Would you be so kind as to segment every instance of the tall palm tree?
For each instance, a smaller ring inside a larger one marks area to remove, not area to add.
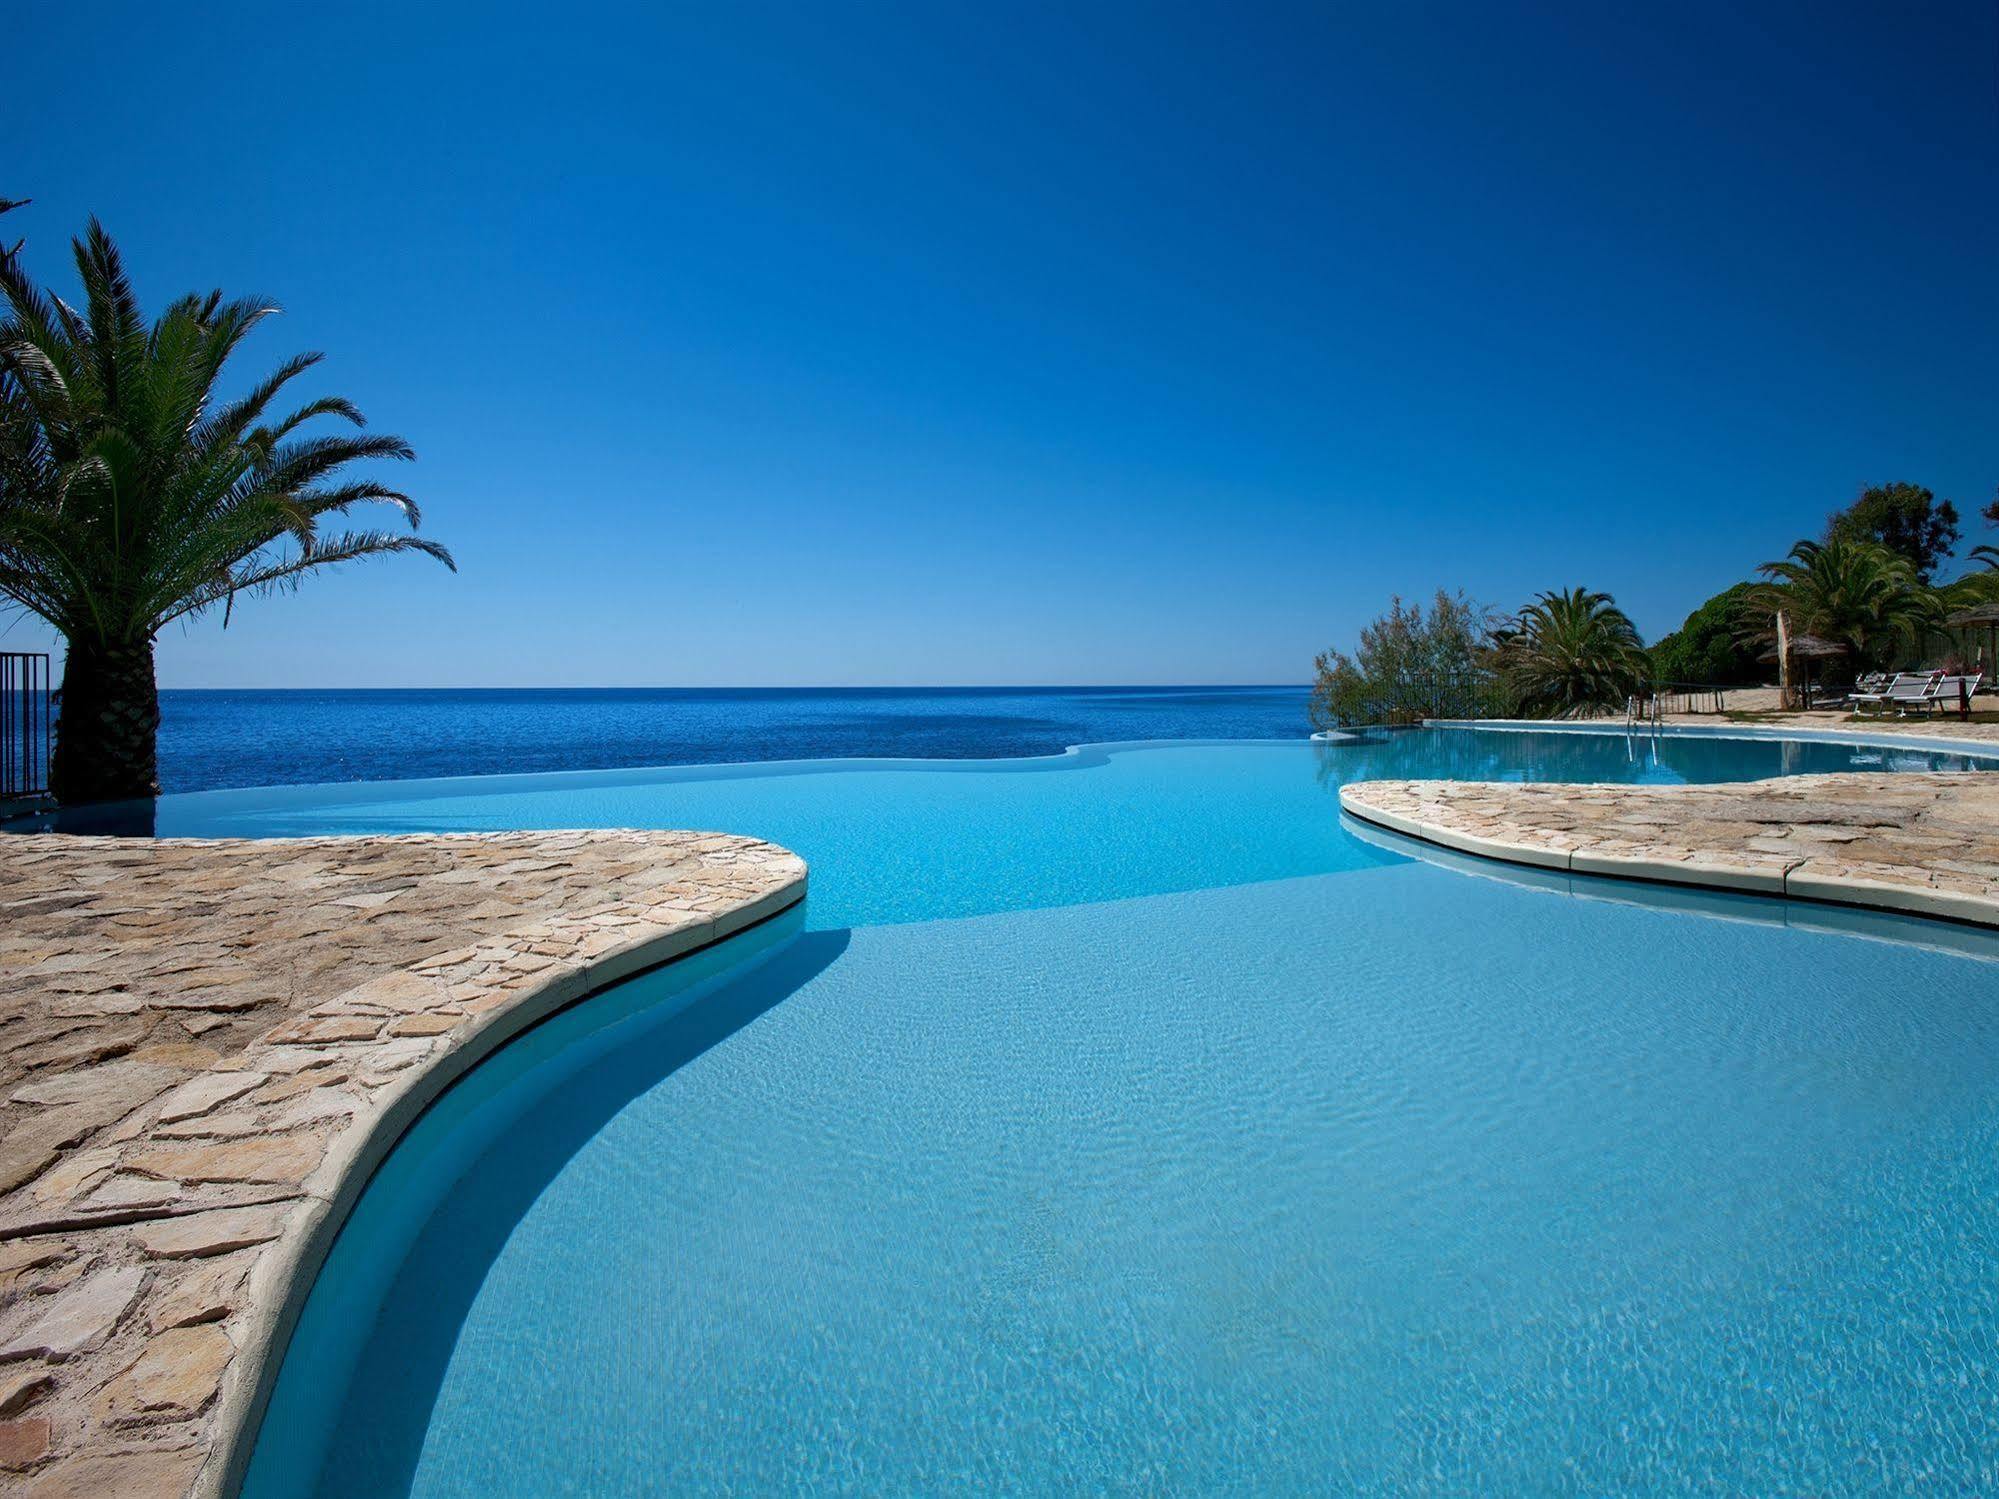
[[[1498,650],[1502,676],[1522,711],[1534,716],[1573,717],[1598,709],[1618,707],[1649,679],[1650,664],[1635,626],[1608,594],[1577,588],[1542,593],[1520,613]]]
[[[0,263],[0,594],[49,622],[68,642],[50,790],[65,803],[145,797],[157,793],[154,641],[162,627],[221,606],[225,624],[237,596],[295,587],[308,573],[359,558],[413,550],[454,566],[444,547],[411,534],[371,529],[322,532],[321,521],[367,501],[390,505],[415,529],[418,509],[408,496],[371,478],[341,475],[357,460],[410,460],[415,454],[400,437],[367,434],[297,435],[317,417],[365,424],[350,401],[322,396],[272,421],[265,414],[285,387],[322,357],[299,354],[232,400],[217,394],[225,366],[248,332],[278,309],[254,300],[224,301],[219,292],[176,300],[148,327],[114,243],[95,220],[73,249],[85,296],[81,311],[36,288],[12,253]]]
[[[1918,648],[1939,617],[1937,595],[1921,583],[1909,561],[1883,546],[1862,540],[1836,539],[1823,542],[1800,541],[1785,559],[1765,563],[1759,569],[1768,580],[1749,595],[1746,631],[1763,640],[1774,637],[1774,615],[1784,610],[1792,632],[1814,635],[1848,645],[1855,666],[1891,665],[1893,655]]]

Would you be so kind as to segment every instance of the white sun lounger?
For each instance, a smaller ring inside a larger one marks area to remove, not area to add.
[[[1848,692],[1817,705],[1826,708],[1837,708],[1876,700],[1892,681],[1887,673],[1872,673],[1861,677]]]
[[[1907,703],[1918,703],[1934,688],[1942,673],[1899,673],[1879,694],[1855,694],[1856,710],[1864,712],[1871,707],[1884,711],[1890,708],[1898,708]]]
[[[1919,697],[1899,703],[1901,717],[1913,716],[1913,710],[1920,708],[1925,716],[1933,716],[1938,707],[1948,708],[1957,707],[1977,692],[1983,673],[1965,675],[1941,676]]]

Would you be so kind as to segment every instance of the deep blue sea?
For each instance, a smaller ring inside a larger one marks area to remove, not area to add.
[[[266,785],[832,757],[992,758],[1056,753],[1074,744],[1169,738],[1301,738],[1308,734],[1306,687],[1107,687],[1086,688],[626,689],[174,690],[161,692],[160,775],[165,793]]]

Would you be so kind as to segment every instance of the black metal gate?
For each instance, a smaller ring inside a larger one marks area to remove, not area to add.
[[[41,795],[47,791],[51,726],[50,687],[50,658],[47,654],[0,652],[0,801]]]

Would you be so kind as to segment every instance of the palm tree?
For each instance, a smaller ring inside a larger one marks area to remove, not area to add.
[[[1575,717],[1593,710],[1618,707],[1648,680],[1650,664],[1635,626],[1607,594],[1579,588],[1543,593],[1521,611],[1498,651],[1503,677],[1522,711],[1534,716]]]
[[[1938,619],[1937,596],[1920,582],[1910,562],[1885,547],[1862,540],[1836,539],[1823,542],[1800,541],[1785,559],[1763,564],[1759,570],[1771,581],[1758,585],[1748,600],[1747,631],[1763,641],[1774,637],[1774,615],[1782,609],[1793,633],[1813,635],[1848,645],[1855,666],[1888,665],[1895,654],[1917,648]]]
[[[319,523],[366,501],[388,504],[415,529],[418,509],[408,496],[375,480],[340,474],[357,460],[414,458],[402,438],[371,434],[297,435],[317,417],[364,425],[360,412],[347,400],[324,396],[272,421],[265,414],[287,384],[319,361],[320,354],[295,355],[232,401],[216,393],[225,366],[247,333],[278,309],[253,300],[223,301],[220,292],[178,299],[148,328],[115,245],[95,219],[73,249],[85,296],[81,311],[36,288],[12,254],[0,257],[0,570],[0,594],[49,622],[68,642],[50,790],[64,803],[146,797],[157,793],[154,640],[163,627],[221,606],[225,625],[236,597],[295,587],[308,573],[363,557],[413,550],[454,566],[443,546],[405,533],[368,529],[323,533]]]

